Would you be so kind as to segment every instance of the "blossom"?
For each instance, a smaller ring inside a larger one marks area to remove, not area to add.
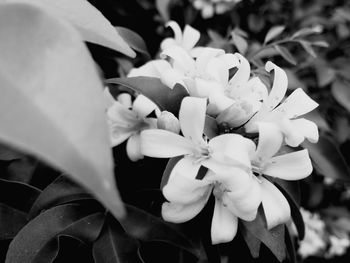
[[[201,14],[203,18],[207,19],[212,17],[215,13],[218,14],[222,14],[231,9],[237,3],[241,1],[242,0],[193,0],[193,5],[196,9],[201,10]]]
[[[272,88],[267,98],[263,102],[259,110],[249,121],[245,126],[247,132],[258,132],[259,123],[266,123],[281,133],[285,136],[285,142],[294,148],[304,141],[305,138],[312,142],[317,142],[318,138],[318,130],[316,124],[306,119],[298,117],[307,113],[316,108],[319,105],[314,101],[300,88],[296,89],[288,98],[281,102],[286,92],[288,83],[287,76],[285,72],[279,67],[269,61],[267,62],[265,67],[267,71],[274,70],[275,75]]]
[[[191,54],[191,53],[195,54],[196,50],[194,47],[199,40],[200,38],[200,32],[189,25],[186,25],[183,31],[183,33],[181,29],[177,22],[173,21],[169,21],[166,25],[172,29],[174,33],[174,38],[167,38],[162,41],[160,45],[161,49],[161,50],[165,50],[170,47],[173,46],[178,46],[182,48]]]
[[[129,158],[134,161],[144,158],[140,150],[140,132],[145,129],[156,128],[158,119],[146,117],[153,111],[157,111],[158,110],[156,105],[148,99],[142,95],[137,96],[133,103],[132,103],[130,94],[124,93],[118,96],[118,100],[113,103],[111,107],[108,107],[107,114],[111,137],[111,143],[113,147],[118,145],[127,140],[126,150]]]

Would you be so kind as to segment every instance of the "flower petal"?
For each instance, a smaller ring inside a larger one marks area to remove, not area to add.
[[[119,94],[117,98],[118,102],[119,102],[126,107],[130,109],[132,108],[132,98],[130,94],[128,93],[122,93],[120,94]]]
[[[160,47],[160,49],[163,50],[170,48],[171,46],[178,45],[177,41],[173,38],[166,38],[161,42]]]
[[[296,147],[300,145],[304,140],[305,139],[303,133],[303,131],[300,131],[296,125],[293,125],[293,121],[285,118],[278,123],[281,130],[285,136],[285,141],[289,146]]]
[[[200,38],[200,32],[192,27],[188,25],[186,25],[183,32],[182,45],[183,48],[189,51],[190,50],[194,47],[199,40]]]
[[[211,155],[213,159],[221,163],[228,165],[232,165],[240,167],[244,169],[250,169],[251,165],[250,158],[255,151],[255,145],[253,141],[247,139],[240,135],[236,134],[224,134],[213,138],[209,142],[209,146],[212,151]]]
[[[317,142],[319,138],[319,134],[317,125],[313,122],[303,118],[298,118],[300,119],[291,120],[291,121],[293,125],[304,137],[310,141],[310,142],[315,143]]]
[[[271,164],[268,165],[264,171],[264,174],[274,177],[280,178],[286,180],[299,180],[304,178],[308,176],[312,173],[312,164],[307,150],[306,149],[290,153],[289,153],[271,158]]]
[[[142,66],[138,68],[132,68],[128,74],[128,77],[147,76],[150,77],[154,77],[159,78],[160,76],[160,72],[165,69],[167,69],[171,67],[169,63],[167,61],[158,59],[160,60],[155,60],[148,62]]]
[[[196,67],[199,73],[205,76],[207,67],[212,58],[213,58],[217,56],[222,55],[226,52],[223,51],[225,50],[213,48],[207,47],[205,49],[204,48],[198,57],[197,56],[196,63]]]
[[[182,48],[178,46],[172,46],[165,50],[161,53],[161,57],[165,57],[167,56],[173,59],[176,63],[177,67],[179,67],[182,71],[191,73],[195,72],[195,62],[193,58]]]
[[[292,92],[293,93],[279,106],[275,109],[277,110],[285,112],[288,118],[295,118],[301,115],[303,115],[309,112],[318,107],[318,103],[317,103],[313,100],[300,88],[299,88]]]
[[[137,96],[133,103],[133,111],[137,112],[138,116],[143,118],[147,116],[154,111],[158,111],[160,114],[160,110],[156,104],[144,95],[141,94]]]
[[[238,218],[230,212],[227,208],[223,206],[222,202],[216,199],[214,210],[211,227],[211,234],[212,244],[216,244],[225,243],[232,241],[235,236],[237,232],[238,226]]]
[[[177,22],[173,21],[168,21],[170,22],[167,22],[166,26],[171,28],[173,30],[174,34],[174,38],[178,45],[180,45],[183,40],[182,30],[181,29]]]
[[[182,155],[191,154],[193,151],[193,147],[192,143],[185,138],[172,132],[164,130],[158,129],[148,129],[150,130],[145,130],[141,132],[141,151],[144,155],[157,158],[169,158]]]
[[[247,59],[242,56],[241,54],[237,53],[233,54],[239,59],[240,63],[238,66],[238,70],[237,71],[234,75],[229,81],[229,86],[230,84],[231,88],[237,88],[241,85],[246,83],[249,79],[250,75],[250,65]]]
[[[200,78],[195,78],[195,83],[194,87],[190,90],[190,95],[193,96],[205,98],[208,98],[210,93],[214,92],[218,92],[222,93],[223,92],[223,88],[221,84],[215,81],[207,80]]]
[[[210,192],[211,188],[209,181],[195,179],[196,176],[200,167],[200,163],[199,165],[192,163],[190,159],[182,158],[176,165],[173,169],[170,175],[169,180],[162,190],[165,197],[168,201],[177,203],[182,204],[191,203],[196,201],[207,196]]]
[[[130,160],[134,162],[144,158],[143,154],[141,153],[140,142],[140,134],[138,133],[136,133],[129,138],[127,142],[126,149],[127,154]]]
[[[179,119],[182,132],[184,136],[188,139],[197,143],[204,143],[203,137],[203,133],[205,121],[205,116],[207,100],[202,98],[189,97],[185,97],[182,101],[180,110],[179,115]]]
[[[190,220],[193,218],[203,209],[207,202],[207,199],[203,198],[196,201],[196,202],[185,204],[170,203],[168,202],[163,203],[162,207],[162,211],[161,211],[163,219],[166,221],[176,223],[182,223]]]
[[[218,114],[223,111],[230,107],[235,101],[227,96],[221,91],[218,89],[216,89],[209,94],[209,100],[210,104],[215,105],[215,106],[217,113]]]
[[[268,160],[277,153],[281,146],[283,141],[283,135],[281,131],[277,125],[273,123],[263,122],[258,122],[256,123],[259,129],[259,140],[257,148],[253,159],[259,163],[265,161],[263,160]]]
[[[270,182],[266,179],[260,176],[262,191],[262,203],[267,223],[268,230],[273,228],[280,224],[288,222],[291,216],[291,212],[290,207],[288,202],[282,193]]]
[[[227,68],[227,63],[219,58],[215,57],[208,61],[208,63],[205,68],[205,76],[209,76],[216,81],[220,83],[224,86],[227,85],[229,76],[229,68]]]
[[[184,86],[186,86],[183,80],[185,76],[184,76],[182,72],[178,70],[173,68],[169,68],[162,71],[160,75],[160,78],[163,84],[164,84],[171,89],[173,89],[176,84],[178,83]]]
[[[263,105],[265,109],[269,111],[273,109],[281,102],[284,97],[287,90],[288,83],[288,79],[286,74],[284,70],[276,65],[270,61],[268,61],[265,66],[266,71],[271,72],[269,71],[274,70],[274,80],[272,88],[268,97],[264,102]]]

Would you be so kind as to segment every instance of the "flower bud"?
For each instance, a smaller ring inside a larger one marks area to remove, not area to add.
[[[168,130],[177,134],[180,132],[180,125],[178,119],[170,112],[166,111],[162,111],[160,115],[157,120],[157,127],[160,129]]]

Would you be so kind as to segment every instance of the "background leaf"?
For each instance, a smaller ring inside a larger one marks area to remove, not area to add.
[[[144,41],[140,35],[133,31],[127,28],[123,27],[116,27],[116,29],[123,39],[129,44],[131,48],[145,55],[150,59],[150,55],[148,51],[147,47]]]
[[[290,53],[288,49],[280,45],[274,45],[274,47],[283,58],[290,63],[294,65],[298,64],[297,63],[295,59],[291,53]]]
[[[285,27],[286,26],[274,26],[276,27],[272,27],[268,32],[265,37],[264,43],[266,44],[267,43],[278,36],[284,31]]]
[[[6,0],[7,2],[14,3],[25,3],[37,6],[53,15],[55,17],[61,18],[72,24],[80,33],[84,40],[110,48],[120,52],[131,57],[136,57],[135,53],[128,45],[118,33],[112,25],[103,15],[103,14],[86,0],[57,0],[53,1],[49,0]]]
[[[38,156],[55,167],[67,172],[71,176],[90,190],[110,209],[114,215],[119,217],[123,215],[123,207],[115,187],[112,156],[105,117],[102,93],[102,85],[92,59],[86,48],[75,31],[67,25],[36,8],[22,4],[1,5],[0,14],[0,79],[2,92],[0,99],[0,111],[8,114],[0,114],[0,140]]]
[[[337,101],[337,102],[350,112],[350,83],[337,79],[337,80],[333,82],[331,90],[333,96]]]
[[[113,84],[118,84],[124,86],[133,90],[139,92],[147,97],[153,101],[162,111],[166,110],[172,113],[177,116],[180,108],[181,102],[183,98],[189,95],[185,88],[181,84],[177,84],[171,89],[164,85],[158,78],[148,77],[133,77],[129,78],[118,78],[108,79],[106,83]],[[110,87],[110,91],[112,95],[119,90],[115,87]]]
[[[330,177],[334,179],[338,179],[348,181],[350,180],[350,172],[349,168],[340,151],[334,140],[330,137],[326,135],[321,134],[318,143],[313,144],[306,141],[301,145],[308,149],[309,153],[314,165],[314,169],[315,169],[321,174],[325,176]]]
[[[58,244],[53,242],[58,242],[58,237],[61,235],[67,235],[75,237],[85,242],[91,242],[96,239],[100,232],[104,221],[104,215],[99,212],[94,212],[85,207],[74,204],[67,204],[47,210],[31,221],[20,231],[10,244],[6,259],[6,263],[12,263],[23,262],[21,263],[47,262],[57,255]],[[41,258],[42,254],[49,258]]]

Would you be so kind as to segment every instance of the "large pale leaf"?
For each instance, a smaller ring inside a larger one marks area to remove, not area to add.
[[[76,31],[68,25],[56,19],[32,6],[21,4],[5,4],[0,6],[0,93],[0,140],[36,155],[45,160],[55,167],[65,171],[95,194],[100,201],[109,208],[114,215],[119,217],[123,215],[124,210],[115,186],[112,157],[104,110],[102,94],[102,85],[92,59]]]
[[[132,57],[136,56],[135,52],[127,44],[108,20],[104,17],[102,13],[98,10],[86,0],[4,0],[10,3],[23,3],[34,4],[55,16],[65,19],[75,27],[86,41],[102,45],[120,52]]]

